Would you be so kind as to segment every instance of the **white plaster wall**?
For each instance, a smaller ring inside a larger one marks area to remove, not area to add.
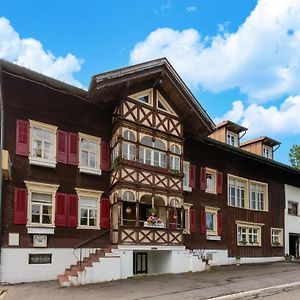
[[[296,233],[300,234],[300,216],[294,216],[288,215],[288,201],[290,201],[298,203],[298,209],[300,209],[300,188],[288,185],[285,185],[285,196],[286,200],[285,219],[285,253],[289,253],[289,233]]]
[[[133,251],[131,250],[113,250],[113,253],[118,253],[120,256],[120,278],[124,279],[133,276]]]
[[[154,251],[150,252],[149,250],[148,255],[148,273],[151,274],[171,273],[172,271],[172,258],[171,251]]]
[[[188,250],[177,250],[173,251],[172,252],[172,273],[176,273],[187,272],[191,271],[190,266],[190,260],[192,255],[191,254],[190,255]]]
[[[240,263],[242,264],[259,263],[273,262],[282,261],[284,260],[284,257],[241,257]],[[235,264],[236,262],[236,261],[235,257],[229,257],[228,260],[228,264]]]
[[[65,268],[68,268],[71,264],[75,264],[77,260],[73,254],[73,248],[61,248],[57,249],[53,248],[40,249],[34,248],[17,249],[9,248],[1,248],[0,282],[10,283],[14,283],[38,281],[53,280],[57,278],[57,275],[64,273]],[[52,254],[52,264],[28,264],[29,253],[32,254]]]
[[[209,261],[209,264],[213,266],[216,265],[227,265],[228,263],[228,250],[209,249],[198,249],[194,251],[196,252],[195,253],[199,255],[201,254],[205,257],[210,254],[211,254],[213,259]]]

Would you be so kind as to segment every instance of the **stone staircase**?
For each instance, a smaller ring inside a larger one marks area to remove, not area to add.
[[[110,245],[110,246],[95,250],[95,252],[91,253],[86,257],[85,257],[80,261],[79,259],[76,265],[72,265],[65,270],[64,274],[58,275],[57,278],[61,287],[74,286],[106,281],[115,280],[120,278],[120,257],[117,250],[114,246]]]

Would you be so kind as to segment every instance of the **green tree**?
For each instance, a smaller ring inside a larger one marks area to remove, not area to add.
[[[291,148],[289,153],[289,157],[290,165],[295,168],[300,169],[300,145],[296,145],[294,144]]]

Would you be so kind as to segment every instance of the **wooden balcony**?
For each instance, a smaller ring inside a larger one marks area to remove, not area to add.
[[[114,242],[121,244],[148,245],[182,245],[183,239],[183,229],[174,229],[153,227],[133,226],[123,226],[125,225],[119,227],[119,229],[114,230],[113,234],[114,236],[113,238]]]

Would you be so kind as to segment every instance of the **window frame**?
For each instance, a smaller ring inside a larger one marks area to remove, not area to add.
[[[236,224],[237,225],[236,230],[237,246],[245,247],[261,247],[262,245],[262,228],[264,225],[265,224],[256,223],[252,223],[237,221]],[[239,239],[239,228],[244,229],[245,229],[246,241],[246,243],[242,243]],[[257,230],[257,243],[250,243],[250,235],[254,236],[254,232],[250,233],[250,230]]]
[[[208,189],[207,178],[207,176],[205,180],[206,180],[206,189],[205,191],[206,193],[217,194],[217,170],[208,168],[205,168],[206,172],[206,177],[207,175],[211,175],[215,178],[214,179],[213,189],[211,190]]]
[[[235,133],[231,131],[227,130],[226,139],[226,144],[227,144],[234,147],[238,147],[239,145],[239,134]],[[232,144],[228,142],[228,138],[230,137],[231,139],[233,136],[234,140],[234,145],[232,145]]]
[[[101,142],[101,138],[87,134],[79,132],[78,134],[79,136],[79,162],[78,166],[80,174],[81,173],[85,173],[95,175],[101,175],[100,161],[101,153],[101,148],[100,146]],[[82,165],[82,160],[81,156],[82,152],[81,143],[82,140],[86,140],[90,142],[92,142],[96,144],[96,166],[95,168],[87,166]]]
[[[263,147],[262,151],[263,157],[270,159],[273,159],[273,151],[272,147],[265,145],[263,145]],[[265,154],[265,150],[268,150],[269,151],[269,155],[267,157]]]
[[[183,230],[183,234],[191,234],[190,231],[190,210],[193,204],[189,203],[183,203],[183,218],[182,222]]]
[[[29,124],[30,128],[29,133],[29,163],[32,165],[44,166],[45,167],[56,168],[57,160],[56,162],[57,141],[56,135],[57,133],[57,126],[52,125],[36,121],[29,119]],[[51,159],[47,159],[40,157],[34,157],[33,154],[33,130],[34,128],[50,132],[52,135],[52,143],[53,147],[52,152],[52,157]]]
[[[56,193],[59,186],[60,185],[54,185],[46,183],[35,182],[29,181],[24,181],[25,184],[27,188],[28,195],[28,199],[27,220],[27,227],[41,227],[54,228],[55,226],[55,211],[56,207],[55,203]],[[48,195],[51,195],[52,204],[52,211],[51,222],[50,224],[38,223],[33,223],[32,220],[32,193],[36,193]]]
[[[190,162],[188,161],[183,161],[182,171],[183,175],[182,183],[183,185],[183,190],[186,191],[191,192],[192,190],[193,189],[189,186],[190,182]],[[188,185],[186,186],[184,185],[185,181],[184,183],[185,174],[187,177],[187,183]],[[185,168],[187,168],[187,175],[184,171]]]
[[[96,190],[92,190],[79,188],[75,188],[76,192],[78,196],[78,222],[77,229],[101,229],[100,226],[100,218],[101,214],[100,207],[100,200],[103,193],[103,191]],[[83,200],[87,198],[92,199],[96,201],[96,225],[94,226],[85,225],[81,225],[81,200]]]
[[[281,247],[285,246],[283,244],[283,235],[284,231],[283,228],[277,228],[271,227],[271,246],[274,247]],[[273,238],[274,236],[278,236],[278,241],[279,241],[278,243],[280,244],[275,244]],[[279,231],[278,235],[274,235],[273,232],[274,231]]]
[[[261,182],[252,180],[249,180],[249,208],[250,210],[259,211],[269,211],[268,198],[268,184],[266,183]],[[264,197],[263,202],[263,209],[258,209],[257,207],[258,207],[257,188],[258,186],[263,187],[264,193],[263,192]],[[255,203],[256,203],[256,208],[251,208],[252,197],[252,193],[251,186],[254,185],[256,186],[255,191],[256,198]]]
[[[207,218],[206,220],[207,214],[208,213],[209,213],[213,215],[213,230],[208,229],[207,226],[207,222],[206,223],[206,236],[218,236],[218,213],[220,210],[220,208],[204,206],[205,212],[205,221],[207,221]]]
[[[153,106],[153,90],[151,89],[147,89],[129,96],[131,98],[141,103],[145,104],[149,106]],[[141,100],[138,99],[144,96],[149,96],[149,103],[141,101]]]
[[[248,184],[248,179],[241,177],[236,176],[234,175],[228,174],[227,181],[227,202],[228,206],[233,207],[235,207],[243,209],[249,209],[249,196],[248,189],[249,191]],[[245,183],[244,194],[244,207],[238,205],[238,181],[244,182]],[[230,202],[231,198],[231,192],[230,179],[231,177],[234,181],[235,194],[234,201],[235,202],[233,206]]]
[[[299,203],[294,201],[288,200],[287,214],[290,216],[299,216]],[[294,205],[298,206],[297,207],[297,211],[296,214],[294,214],[290,213],[289,206],[289,204]]]

